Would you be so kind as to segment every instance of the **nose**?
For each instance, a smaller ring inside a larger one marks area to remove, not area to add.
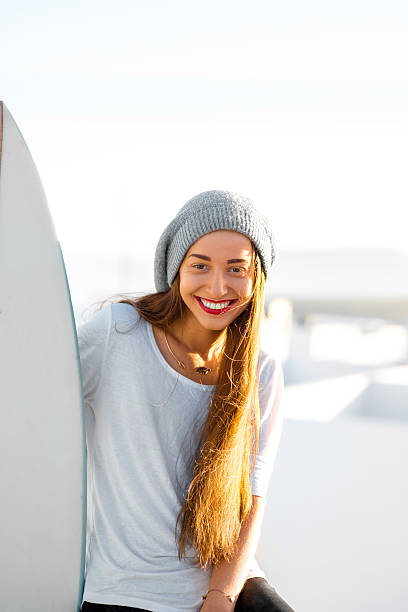
[[[208,296],[215,300],[221,299],[227,295],[228,291],[228,287],[224,273],[224,271],[220,269],[213,269],[209,276],[207,288],[208,292]]]

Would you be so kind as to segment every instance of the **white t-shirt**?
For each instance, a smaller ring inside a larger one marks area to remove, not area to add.
[[[211,571],[192,564],[194,556],[192,549],[187,548],[187,558],[179,561],[175,533],[176,518],[192,477],[193,456],[214,387],[193,381],[176,372],[164,359],[155,340],[152,327],[127,303],[108,304],[78,329],[80,356],[83,383],[88,459],[88,501],[86,575],[83,601],[140,608],[157,612],[197,612],[203,604],[201,597],[208,589]],[[283,384],[282,365],[262,352],[259,379],[261,417],[259,452],[252,478],[252,494],[265,497],[280,437],[283,418],[276,395],[279,381]],[[264,575],[255,561],[247,577]]]

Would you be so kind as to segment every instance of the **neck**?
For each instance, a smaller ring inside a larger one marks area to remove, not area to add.
[[[181,343],[185,346],[187,352],[193,355],[198,355],[207,362],[217,357],[217,353],[220,353],[225,342],[226,334],[226,328],[219,330],[208,330],[197,323],[196,319],[187,316],[182,319],[177,320],[169,326],[170,333]]]

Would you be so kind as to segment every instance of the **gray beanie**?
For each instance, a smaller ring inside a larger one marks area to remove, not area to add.
[[[250,199],[239,194],[227,191],[212,190],[200,193],[188,201],[179,211],[163,232],[156,248],[154,266],[154,273],[155,285],[158,292],[168,291],[189,248],[202,236],[215,230],[234,230],[248,237],[252,242],[260,257],[266,278],[275,259],[274,238],[268,219],[258,212]]]

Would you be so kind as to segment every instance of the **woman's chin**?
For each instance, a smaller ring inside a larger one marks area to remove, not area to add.
[[[219,315],[207,313],[201,311],[197,311],[198,308],[190,309],[190,311],[194,317],[195,321],[197,321],[201,327],[206,329],[210,331],[219,331],[225,329],[231,322],[237,318],[238,314],[231,312],[227,312]]]

